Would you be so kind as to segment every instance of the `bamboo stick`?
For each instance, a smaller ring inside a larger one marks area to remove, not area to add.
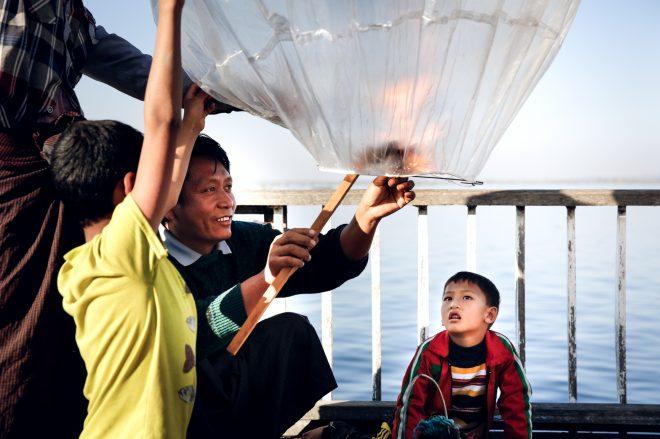
[[[275,278],[273,282],[264,293],[261,299],[256,305],[230,343],[226,350],[232,355],[236,355],[251,333],[261,317],[271,303],[277,296],[291,275],[296,271],[297,267],[289,267],[281,270]],[[358,177],[358,174],[347,174],[343,180],[324,206],[311,227],[315,231],[320,232],[344,198]]]

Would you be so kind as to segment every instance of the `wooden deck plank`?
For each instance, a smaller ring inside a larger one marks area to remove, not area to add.
[[[660,434],[660,405],[652,404],[582,403],[535,403],[532,410],[534,431],[574,431],[597,432],[652,432]],[[304,416],[298,424],[299,429],[314,421],[331,422],[329,421],[362,422],[369,421],[378,422],[391,420],[395,407],[395,401],[321,401]],[[496,415],[495,429],[501,428],[501,419]]]

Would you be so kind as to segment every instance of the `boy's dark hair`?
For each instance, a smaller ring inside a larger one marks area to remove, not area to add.
[[[449,283],[455,283],[465,281],[478,286],[482,290],[486,297],[487,305],[495,307],[499,309],[500,299],[500,293],[494,283],[484,276],[472,272],[462,271],[455,274],[448,279],[445,284],[443,290],[444,291]]]
[[[211,159],[222,164],[229,173],[230,171],[230,162],[226,153],[219,143],[210,137],[204,134],[200,134],[195,141],[191,155],[193,157],[202,157]]]
[[[110,120],[100,121],[81,121],[74,124],[64,131],[54,146],[51,158],[52,171],[56,193],[68,208],[72,209],[83,226],[87,226],[111,214],[114,210],[113,193],[117,183],[129,172],[137,171],[143,139],[142,133],[123,123]]]

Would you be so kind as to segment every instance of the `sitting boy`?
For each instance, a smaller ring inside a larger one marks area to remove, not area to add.
[[[136,438],[185,438],[196,392],[195,352],[197,321],[194,299],[177,271],[167,258],[167,251],[155,232],[163,216],[176,202],[187,167],[192,143],[203,127],[207,111],[213,111],[212,104],[205,109],[208,97],[196,87],[191,88],[184,98],[185,117],[181,122],[181,96],[180,25],[183,0],[160,0],[155,51],[145,96],[145,135],[122,123],[113,121],[80,121],[65,131],[53,149],[52,164],[56,190],[65,204],[75,211],[84,228],[86,243],[67,253],[57,281],[65,311],[73,317],[76,325],[76,340],[87,369],[84,393],[90,402],[81,437]]]
[[[405,374],[396,407],[393,426],[393,437],[398,438],[428,437],[423,435],[424,421],[436,415],[448,416],[460,429],[460,437],[472,439],[488,437],[488,431],[492,425],[498,388],[500,394],[497,405],[504,424],[504,437],[508,439],[515,438],[528,438],[532,436],[530,396],[531,390],[520,359],[511,342],[504,336],[489,329],[497,317],[500,299],[499,291],[491,281],[483,276],[469,272],[459,272],[448,279],[444,288],[441,311],[442,324],[446,329],[423,342],[418,348]]]

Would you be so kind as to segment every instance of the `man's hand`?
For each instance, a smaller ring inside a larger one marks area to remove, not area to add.
[[[211,104],[213,105],[213,109],[209,111],[209,114],[216,115],[214,114],[224,113],[239,112],[244,110],[222,102],[215,99],[211,98]]]
[[[185,139],[189,138],[196,139],[197,135],[202,131],[205,125],[205,119],[207,115],[212,114],[215,109],[215,100],[203,91],[198,85],[193,83],[188,89],[183,99],[184,116],[182,122],[182,131]]]
[[[376,222],[385,217],[399,210],[415,199],[414,182],[405,177],[390,177],[380,176],[375,178],[366,190],[356,212],[356,218],[361,225],[366,227],[367,223]]]
[[[368,254],[376,229],[381,219],[399,210],[415,199],[414,182],[407,178],[379,176],[375,178],[365,191],[353,219],[341,233],[340,240],[343,252],[349,259],[358,260],[364,257]]]
[[[269,252],[266,266],[264,270],[264,276],[267,283],[271,285],[275,278],[283,268],[292,267],[300,268],[307,262],[311,260],[310,250],[318,243],[318,232],[307,228],[297,228],[291,229],[276,237],[271,244]]]

